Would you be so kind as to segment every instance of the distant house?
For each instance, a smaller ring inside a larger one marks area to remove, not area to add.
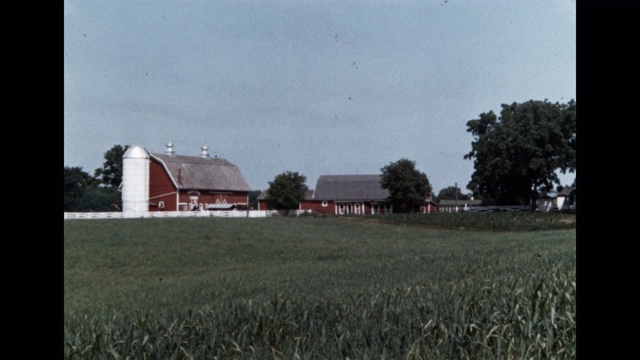
[[[482,205],[482,200],[441,200],[438,202],[437,211],[440,212],[453,212],[466,211],[474,209]]]
[[[437,212],[437,204],[432,200],[431,195],[432,194],[428,194],[424,204],[421,205],[420,212],[423,213],[432,213]]]
[[[544,212],[548,212],[552,210],[557,209],[557,192],[549,192],[539,196],[536,200],[537,202],[537,211]]]
[[[348,215],[352,214],[360,215],[388,214],[393,213],[393,206],[388,200],[389,192],[380,185],[381,175],[323,175],[318,178],[315,189],[308,191],[305,198],[299,205],[299,209],[321,214]],[[436,206],[429,195],[419,211],[424,213],[435,212]],[[260,210],[268,210],[265,200],[268,192],[263,191],[258,198]]]
[[[176,211],[199,210],[230,210],[240,207],[248,207],[248,194],[251,190],[237,166],[222,158],[210,158],[207,146],[201,148],[202,152],[199,156],[192,156],[176,155],[173,150],[173,145],[169,143],[164,153],[149,153],[149,211]]]
[[[575,195],[576,187],[564,187],[561,191],[557,192],[550,192],[540,195],[537,200],[537,211],[543,212],[556,211],[565,211],[571,209],[575,209]]]
[[[387,199],[390,193],[380,185],[381,175],[323,175],[318,178],[313,198],[316,202],[320,204],[320,208],[315,207],[313,210],[317,212],[340,215],[356,214],[389,214],[393,212],[393,206]]]
[[[572,187],[566,187],[561,190],[558,194],[556,201],[556,205],[558,209],[562,211],[570,209],[575,209],[575,202],[576,186]]]

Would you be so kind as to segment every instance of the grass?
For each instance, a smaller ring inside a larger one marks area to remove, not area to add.
[[[575,351],[575,229],[536,231],[473,231],[473,224],[460,231],[458,224],[433,226],[408,218],[385,218],[379,223],[370,219],[306,217],[302,218],[236,219],[207,218],[82,220],[65,221],[64,235],[65,257],[65,358],[154,358],[158,359],[215,358],[417,358],[571,358]]]

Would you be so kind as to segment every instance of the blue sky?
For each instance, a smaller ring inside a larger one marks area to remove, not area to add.
[[[251,188],[262,191],[279,172],[296,171],[307,176],[307,185],[312,189],[321,174],[379,174],[382,167],[403,157],[415,161],[418,169],[427,174],[435,192],[456,182],[465,193],[474,165],[462,156],[471,150],[472,136],[466,132],[466,122],[488,111],[500,112],[501,104],[546,99],[563,103],[576,98],[576,5],[574,0],[518,1],[514,0],[382,1],[268,1],[64,0],[64,166],[80,166],[89,173],[102,166],[104,152],[114,145],[140,144],[151,152],[163,152],[167,142],[172,142],[177,155],[199,155],[201,146],[239,166]],[[575,174],[560,177],[564,184],[570,184]]]

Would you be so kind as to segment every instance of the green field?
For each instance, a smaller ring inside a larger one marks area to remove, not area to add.
[[[567,217],[563,214],[434,214],[425,216],[396,216],[357,218],[316,217],[251,219],[215,218],[68,220],[64,222],[64,358],[83,359],[388,359],[466,359],[575,358],[575,249],[576,245],[575,216]]]

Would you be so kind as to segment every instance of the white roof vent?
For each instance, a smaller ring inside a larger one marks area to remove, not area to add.
[[[207,146],[203,146],[201,147],[202,151],[202,152],[200,156],[204,158],[209,158],[208,148]]]
[[[172,156],[176,154],[175,153],[173,149],[173,144],[170,142],[166,144],[167,148],[165,151],[165,154]]]

